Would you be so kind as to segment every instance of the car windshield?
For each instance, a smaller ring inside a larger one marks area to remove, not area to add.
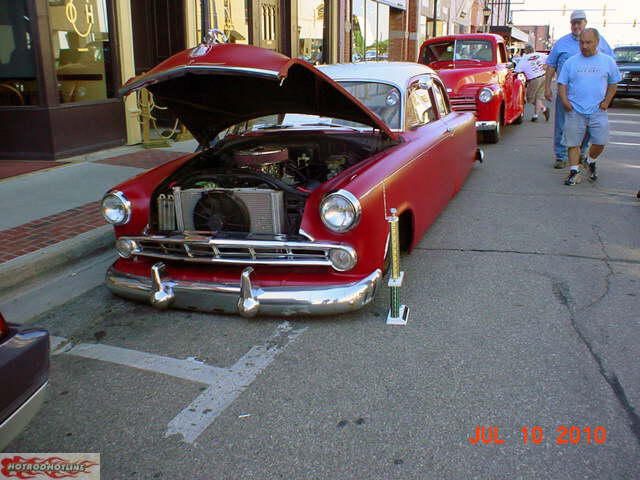
[[[628,47],[618,48],[614,49],[615,58],[617,63],[640,63],[640,46],[636,47]]]
[[[351,81],[338,83],[354,96],[382,120],[391,129],[400,129],[400,120],[401,98],[399,90],[394,86],[379,82],[357,81]],[[361,129],[371,130],[371,126],[343,119],[313,115],[289,113],[280,114],[261,117],[235,125],[224,132],[223,136],[230,133],[236,134],[251,130],[302,128],[327,127]]]
[[[435,43],[427,45],[424,52],[424,63],[429,63],[441,61],[470,61],[481,62],[479,61],[490,62],[493,58],[493,50],[490,42],[483,40],[456,40],[447,42]]]

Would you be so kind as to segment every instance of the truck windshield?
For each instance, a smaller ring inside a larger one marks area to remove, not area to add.
[[[457,40],[453,41],[429,44],[425,47],[424,58],[425,64],[442,61],[464,61],[462,60],[490,62],[493,61],[493,51],[491,43],[485,40]]]
[[[617,63],[640,63],[640,46],[636,47],[623,47],[614,49],[615,58]]]

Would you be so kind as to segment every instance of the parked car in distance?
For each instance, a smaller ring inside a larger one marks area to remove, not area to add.
[[[621,74],[622,78],[618,85],[615,98],[631,98],[640,99],[640,46],[622,46],[614,48],[615,59]]]
[[[44,400],[45,392],[48,382],[49,360],[49,335],[46,330],[29,326],[7,323],[0,313],[0,377],[2,384],[0,391],[0,451],[2,451],[27,425],[39,410]]]
[[[493,34],[459,34],[450,36],[436,37],[425,41],[421,47],[418,62],[436,70],[444,82],[450,97],[452,108],[456,111],[474,112],[477,118],[476,123],[477,130],[483,133],[485,141],[493,143],[499,142],[502,126],[521,123],[524,117],[525,97],[525,84],[514,72],[515,65],[508,61],[507,52],[503,37]]]
[[[104,219],[115,225],[119,258],[107,272],[106,285],[116,294],[161,308],[173,307],[211,312],[279,315],[332,314],[356,310],[371,302],[383,273],[388,250],[388,209],[398,209],[404,249],[411,250],[465,181],[478,155],[473,114],[451,111],[445,88],[432,69],[415,63],[360,63],[316,67],[269,50],[238,44],[212,44],[181,52],[122,87],[125,94],[144,87],[176,113],[204,148],[121,184],[106,194],[102,203]]]

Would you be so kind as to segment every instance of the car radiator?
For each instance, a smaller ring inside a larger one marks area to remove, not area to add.
[[[199,201],[209,192],[224,192],[244,207],[249,214],[251,233],[272,234],[281,234],[284,230],[284,205],[283,192],[269,189],[247,188],[230,189],[220,188],[211,189],[201,188],[182,189],[178,187],[173,187],[173,194],[160,194],[157,199],[158,217],[158,230],[163,231],[196,231],[194,220],[194,211]]]

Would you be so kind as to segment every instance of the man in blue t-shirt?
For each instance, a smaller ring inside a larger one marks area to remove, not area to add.
[[[547,59],[547,67],[545,89],[545,97],[548,101],[552,101],[551,83],[555,74],[560,74],[564,64],[569,58],[581,52],[579,41],[580,35],[587,25],[586,15],[583,10],[576,10],[571,15],[571,33],[560,38],[554,45]],[[554,140],[555,168],[563,168],[567,162],[567,151],[566,146],[562,144],[562,138],[565,116],[565,111],[562,105],[562,102],[556,99],[554,125]],[[600,36],[600,41],[599,48],[602,53],[613,56],[612,50],[604,38]],[[588,137],[584,139],[582,146],[582,153],[585,154],[588,144]]]
[[[562,143],[567,146],[571,169],[565,185],[574,185],[580,181],[580,147],[585,137],[590,136],[592,142],[587,161],[590,181],[595,182],[597,178],[596,169],[596,160],[603,150],[609,136],[607,110],[615,94],[621,75],[613,58],[598,51],[599,35],[596,29],[590,28],[583,31],[580,38],[581,53],[573,56],[566,61],[558,78],[558,95],[566,112]]]

